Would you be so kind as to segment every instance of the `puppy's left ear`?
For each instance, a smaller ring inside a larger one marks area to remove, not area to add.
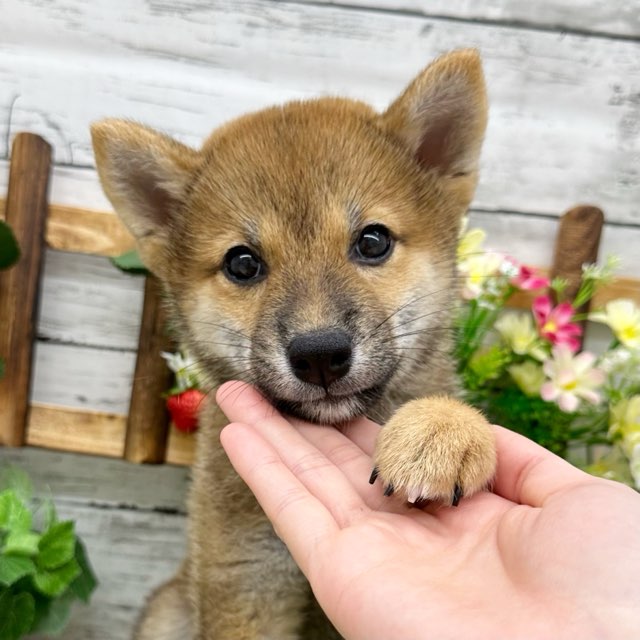
[[[435,170],[441,175],[447,177],[470,177],[475,182],[481,148],[487,121],[487,98],[480,56],[476,50],[466,49],[452,52],[437,59],[417,76],[404,92],[381,116],[382,126],[401,139],[422,167]]]

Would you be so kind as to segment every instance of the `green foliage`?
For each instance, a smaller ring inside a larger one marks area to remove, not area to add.
[[[526,395],[518,388],[511,386],[500,388],[493,387],[470,393],[470,401],[483,410],[490,422],[507,426],[512,430],[522,434],[535,441],[557,454],[564,456],[568,445],[572,438],[571,426],[576,418],[575,414],[562,412],[557,405],[545,401],[538,397],[531,397]]]
[[[20,253],[19,246],[11,229],[4,221],[0,220],[0,269],[5,269],[13,265],[19,259]]]
[[[138,275],[147,275],[149,272],[142,262],[138,253],[137,250],[134,249],[111,259],[112,263],[119,269],[127,273]]]
[[[31,484],[27,475],[12,468],[2,474],[3,485],[10,487],[0,491],[0,640],[16,640],[26,634],[36,632],[55,635],[60,633],[66,624],[74,600],[88,601],[97,584],[95,576],[87,559],[84,547],[76,535],[73,521],[59,521],[52,503],[48,500],[39,503],[32,499]],[[34,521],[41,523],[37,530],[34,526]]]

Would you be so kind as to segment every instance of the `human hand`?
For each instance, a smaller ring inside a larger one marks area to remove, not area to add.
[[[312,586],[316,599],[342,635],[350,640],[517,638],[551,639],[640,638],[640,496],[625,486],[587,475],[532,442],[506,429],[495,427],[498,453],[498,469],[492,492],[483,492],[462,500],[457,508],[432,505],[423,509],[410,507],[393,497],[383,497],[380,484],[370,486],[371,456],[379,426],[361,417],[340,430],[282,417],[252,387],[239,383],[228,383],[218,390],[218,403],[232,423],[222,431],[221,441],[234,467],[248,484]]]

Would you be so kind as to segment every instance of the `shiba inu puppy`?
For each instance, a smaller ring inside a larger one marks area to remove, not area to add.
[[[493,433],[481,415],[454,398],[457,388],[451,354],[452,315],[457,297],[455,262],[460,221],[472,199],[488,111],[480,58],[474,50],[461,50],[442,56],[425,69],[383,114],[353,100],[328,98],[285,104],[242,117],[216,130],[198,151],[140,125],[120,120],[101,121],[91,128],[98,169],[106,195],[136,238],[143,261],[164,285],[173,319],[212,388],[232,378],[253,382],[281,411],[316,422],[337,425],[364,413],[383,423],[375,455],[375,472],[385,490],[411,502],[426,499],[452,504],[487,485],[495,470]],[[226,420],[211,402],[203,409],[191,492],[188,556],[177,576],[154,594],[138,627],[136,639],[284,640],[337,637],[328,623],[313,613],[310,590],[256,502],[228,462],[217,437]]]

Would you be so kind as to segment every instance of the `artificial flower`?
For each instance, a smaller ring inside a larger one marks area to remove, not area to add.
[[[536,397],[540,395],[540,391],[545,379],[545,374],[541,365],[528,360],[522,363],[510,365],[507,370],[522,392],[529,397]]]
[[[546,339],[554,345],[567,345],[573,353],[578,350],[580,346],[579,337],[582,333],[582,328],[577,324],[570,322],[576,312],[570,303],[561,303],[554,308],[549,296],[545,295],[535,299],[532,308],[538,327],[540,335]]]
[[[604,265],[599,265],[587,263],[582,265],[582,280],[591,280],[598,284],[607,284],[611,281],[620,265],[621,259],[617,256],[610,255],[606,257]]]
[[[169,369],[175,373],[175,391],[179,392],[198,387],[198,373],[196,361],[187,353],[175,352],[177,353],[161,352],[161,355],[165,360]]]
[[[589,319],[597,322],[601,322],[609,326],[618,340],[627,347],[633,349],[640,349],[640,310],[632,300],[626,299],[618,299],[606,303],[604,311],[596,312],[590,314]]]
[[[559,344],[553,348],[552,357],[544,363],[543,370],[548,379],[541,387],[540,394],[545,401],[557,403],[561,410],[570,413],[576,411],[582,399],[592,404],[598,404],[602,398],[598,389],[604,382],[605,376],[603,371],[593,366],[595,362],[595,356],[587,351],[574,356],[569,345],[565,344]]]
[[[486,289],[489,289],[489,293],[493,293],[491,283],[499,273],[504,257],[500,254],[492,252],[488,252],[470,256],[459,264],[459,270],[465,277],[465,281],[463,287],[463,297],[468,300],[475,299],[479,297]]]
[[[640,491],[640,444],[636,444],[631,455],[630,459],[629,468],[634,481],[635,488]]]
[[[550,287],[550,280],[536,272],[533,268],[523,265],[519,265],[519,270],[517,275],[511,280],[511,284],[522,290],[535,290]]]
[[[494,326],[510,349],[515,353],[519,355],[530,355],[539,360],[544,360],[548,355],[542,347],[537,333],[530,315],[514,312],[509,312],[503,314],[496,322]]]
[[[481,246],[487,236],[484,230],[477,228],[466,230],[468,220],[465,216],[463,223],[461,237],[458,244],[457,251],[458,261],[462,261],[473,255],[480,253],[482,251]]]
[[[631,397],[623,399],[610,408],[609,435],[620,438],[622,447],[627,456],[631,457],[632,453],[636,446],[640,445],[640,395],[635,395]]]

